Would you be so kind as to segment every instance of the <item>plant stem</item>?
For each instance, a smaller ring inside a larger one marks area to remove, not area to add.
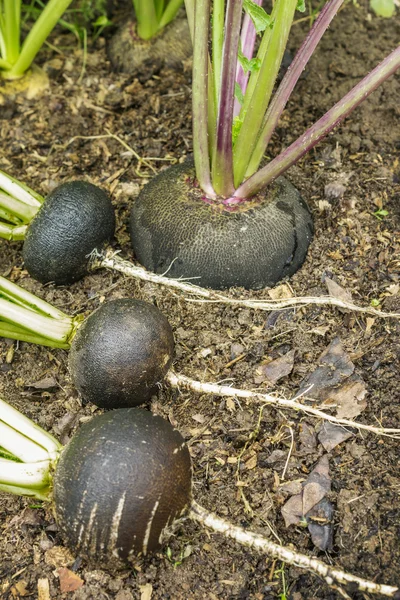
[[[28,438],[46,450],[51,458],[61,450],[62,446],[54,437],[10,405],[0,398],[0,421],[10,426],[26,438]]]
[[[0,297],[7,298],[13,302],[49,317],[56,319],[70,319],[70,317],[52,305],[34,295],[26,290],[15,284],[5,278],[0,276]]]
[[[247,59],[252,60],[256,38],[256,30],[253,22],[250,16],[246,13],[244,17],[241,33],[241,49],[243,54]],[[236,82],[239,86],[244,97],[246,91],[249,75],[249,71],[245,72],[244,71],[239,61],[238,60],[236,72]],[[235,98],[234,109],[234,117],[239,115],[241,108],[239,101]],[[254,0],[254,3],[261,7],[262,0]]]
[[[27,225],[19,226],[14,226],[6,224],[0,222],[0,238],[5,239],[10,241],[14,241],[23,240],[25,237],[27,229]]]
[[[298,0],[276,0],[274,8],[274,19],[272,31],[269,38],[268,49],[258,74],[258,79],[246,110],[241,128],[234,147],[234,172],[235,188],[242,183],[250,159],[256,145],[260,130],[280,67]]]
[[[174,19],[176,15],[183,3],[183,0],[169,0],[163,12],[158,24],[158,30],[161,30],[163,28]]]
[[[216,193],[224,197],[228,197],[234,193],[233,168],[232,141],[232,133],[234,98],[234,90],[238,49],[243,0],[227,0],[225,25],[220,88],[218,94],[218,108],[216,134],[212,157],[212,184]]]
[[[46,460],[49,458],[48,453],[45,449],[35,443],[28,438],[20,436],[21,434],[11,427],[0,420],[0,436],[2,447],[22,462],[34,462]]]
[[[213,0],[212,25],[212,64],[214,79],[215,105],[218,106],[218,97],[221,85],[221,74],[224,38],[224,24],[225,4],[225,0]]]
[[[16,62],[19,56],[20,44],[19,18],[20,16],[20,0],[4,0],[4,37],[6,54],[5,55],[5,59],[12,64]]]
[[[264,123],[247,169],[245,177],[249,177],[258,169],[273,132],[297,82],[320,40],[323,35],[342,4],[344,0],[330,0],[325,4],[318,17],[288,69],[282,81],[271,102],[264,119]]]
[[[15,486],[23,486],[29,489],[48,487],[49,483],[50,460],[48,460],[32,463],[17,463],[4,459],[0,459],[0,483]]]
[[[27,205],[38,208],[43,204],[44,198],[36,192],[23,183],[12,177],[8,174],[0,170],[0,190],[2,190],[12,197]]]
[[[197,0],[195,4],[194,23],[193,68],[192,99],[193,125],[193,149],[196,173],[197,178],[201,187],[209,197],[214,198],[215,192],[211,184],[208,130],[208,73],[209,67],[208,44],[208,35],[210,8],[210,0]]]
[[[307,152],[312,148],[323,138],[342,120],[364,100],[380,85],[400,67],[400,46],[389,55],[330,110],[299,138],[267,165],[247,180],[235,191],[234,196],[241,198],[248,198],[260,191],[273,180],[295,163]]]
[[[69,5],[72,0],[49,0],[42,12],[30,31],[23,44],[18,58],[11,69],[4,76],[10,79],[21,77],[28,69],[31,65],[41,47],[61,16]],[[15,0],[9,0],[13,3]]]
[[[5,193],[0,191],[0,207],[5,210],[9,212],[16,217],[21,221],[26,224],[30,222],[39,210],[40,206],[35,206],[29,205]]]
[[[137,32],[140,38],[147,40],[153,38],[158,29],[158,24],[154,0],[133,0],[137,22]]]

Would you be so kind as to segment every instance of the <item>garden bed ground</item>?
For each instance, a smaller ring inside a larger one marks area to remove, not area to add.
[[[260,404],[172,390],[165,386],[151,403],[151,409],[174,423],[190,443],[194,466],[194,494],[200,504],[233,521],[360,576],[393,585],[400,585],[400,505],[399,440],[357,433],[327,453],[316,435],[322,423],[299,413],[267,407],[260,414]],[[1,147],[0,167],[45,194],[59,182],[82,177],[109,190],[118,215],[117,246],[124,256],[132,258],[127,230],[129,208],[144,183],[156,172],[191,152],[190,65],[178,72],[149,66],[141,73],[121,74],[110,71],[103,39],[89,52],[85,71],[78,82],[83,55],[74,49],[72,36],[59,33],[52,41],[61,53],[46,50],[41,56],[51,77],[51,89],[38,100],[11,99],[0,108]],[[358,418],[364,423],[400,427],[399,385],[400,321],[369,318],[327,307],[310,307],[273,314],[250,309],[188,302],[180,292],[101,271],[68,288],[43,287],[29,278],[23,267],[20,244],[0,243],[0,272],[69,313],[90,312],[105,300],[132,295],[156,304],[172,322],[176,341],[175,371],[203,381],[224,381],[243,388],[273,392],[289,398],[296,394],[304,377],[316,368],[321,353],[338,337],[367,389],[366,408]],[[355,302],[365,306],[378,299],[383,310],[400,311],[400,78],[397,74],[378,90],[350,119],[287,174],[310,205],[317,230],[305,264],[284,289],[297,296],[326,294],[326,276],[351,293]],[[38,579],[48,579],[51,599],[96,600],[166,599],[331,600],[342,597],[313,576],[247,551],[188,522],[158,555],[136,561],[131,569],[116,572],[96,569],[66,552],[49,508],[0,493],[0,598],[38,597]],[[380,20],[368,14],[364,1],[358,8],[349,2],[334,22],[299,84],[274,138],[271,154],[288,144],[399,43],[400,19]],[[96,411],[92,406],[83,406],[68,378],[66,352],[0,341],[0,395],[65,442],[76,428]],[[285,525],[280,509],[289,496],[281,484],[306,478],[322,456],[328,455],[331,483],[329,498],[333,506],[333,548],[326,553],[316,549],[306,528]],[[274,385],[267,382],[265,364],[294,350],[293,370]],[[60,592],[60,566],[74,571],[84,584],[75,592]],[[295,25],[289,48],[294,49],[307,27],[307,22]],[[268,289],[250,295],[270,299]],[[367,595],[349,591],[349,597],[360,600]],[[248,297],[250,293],[233,289],[235,297]],[[373,214],[384,208],[386,215]]]

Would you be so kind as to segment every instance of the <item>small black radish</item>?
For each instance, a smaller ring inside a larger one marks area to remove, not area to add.
[[[112,240],[115,230],[115,214],[109,197],[102,189],[86,181],[72,181],[60,185],[51,192],[31,222],[26,232],[23,253],[26,268],[30,275],[42,283],[53,282],[64,285],[70,284],[87,274],[90,254],[96,249],[100,251]]]
[[[131,298],[116,299],[106,302],[85,319],[83,315],[70,317],[44,301],[4,278],[0,276],[0,336],[70,350],[69,367],[72,381],[83,397],[103,408],[117,408],[135,406],[150,398],[164,378],[171,365],[174,351],[174,340],[170,323],[157,307],[147,302]]]
[[[118,299],[104,304],[84,321],[78,329],[71,346],[69,357],[69,368],[74,385],[84,398],[103,408],[126,407],[140,404],[147,400],[155,392],[157,384],[162,381],[172,362],[174,347],[173,333],[166,317],[154,306],[146,302],[132,299]]]
[[[163,419],[145,410],[132,408],[113,411],[96,417],[83,425],[61,454],[54,477],[54,498],[57,521],[64,538],[74,551],[93,561],[103,563],[115,559],[125,561],[138,554],[144,555],[161,548],[164,532],[178,519],[185,515],[190,508],[192,493],[190,453],[181,434]]]
[[[115,230],[115,214],[109,197],[102,189],[86,181],[72,181],[59,185],[45,198],[3,171],[0,171],[0,238],[12,241],[24,240],[23,253],[26,268],[31,276],[43,283],[52,282],[62,285],[72,283],[83,277],[90,270],[91,256],[100,253],[113,238]]]

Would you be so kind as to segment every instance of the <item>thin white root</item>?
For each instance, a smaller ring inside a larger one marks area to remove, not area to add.
[[[383,584],[378,584],[352,575],[327,565],[317,559],[307,556],[275,543],[260,535],[236,526],[209,512],[193,501],[190,510],[189,517],[204,526],[208,527],[213,531],[219,533],[236,541],[240,544],[266,553],[270,557],[301,568],[323,578],[328,585],[332,586],[336,583],[357,585],[359,591],[375,594],[379,594],[399,600],[400,596],[399,588]]]
[[[91,269],[105,268],[116,271],[128,276],[173,288],[203,299],[185,298],[190,301],[213,302],[240,306],[269,311],[282,309],[295,306],[300,307],[308,305],[327,305],[384,318],[400,318],[400,313],[384,312],[371,307],[361,307],[349,302],[331,296],[311,297],[299,297],[269,301],[254,299],[245,299],[233,298],[182,280],[173,279],[152,273],[121,258],[113,250],[109,249],[103,253],[97,251],[92,255],[91,264]]]
[[[366,425],[352,420],[335,417],[316,408],[308,406],[294,400],[290,400],[263,393],[259,393],[248,390],[240,389],[213,383],[204,383],[176,373],[171,370],[166,376],[166,380],[172,387],[188,389],[200,393],[215,394],[213,395],[252,399],[281,408],[290,409],[303,412],[312,416],[329,421],[338,425],[355,428],[371,432],[380,435],[400,439],[400,429],[393,428],[375,427],[370,425]]]

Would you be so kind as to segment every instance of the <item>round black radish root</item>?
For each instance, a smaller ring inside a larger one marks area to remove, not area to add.
[[[103,190],[88,182],[82,181],[72,181],[60,185],[49,194],[40,210],[29,225],[23,248],[25,267],[32,277],[43,283],[54,282],[59,285],[70,284],[82,278],[88,272],[89,256],[95,249],[101,250],[112,240],[115,230],[115,214],[109,197]]]
[[[164,28],[150,40],[143,40],[137,35],[135,21],[128,19],[111,39],[107,48],[107,53],[114,70],[130,73],[137,72],[143,76],[150,74],[164,66],[175,68],[179,66],[192,55],[192,44],[186,14],[178,15]]]
[[[98,563],[109,564],[113,560],[126,562],[135,555],[153,552],[161,546],[164,531],[172,526],[174,521],[184,516],[189,510],[192,498],[191,487],[191,463],[189,451],[181,434],[162,418],[142,409],[131,408],[112,411],[96,417],[84,424],[62,452],[54,477],[54,499],[57,521],[61,531],[69,546],[77,553]]]
[[[153,304],[133,299],[118,299],[104,304],[87,318],[79,328],[72,343],[69,355],[69,368],[74,385],[85,399],[103,408],[119,408],[136,406],[149,399],[156,389],[157,383],[161,382],[171,365],[174,349],[174,342],[172,330],[165,316]]]
[[[307,206],[294,186],[284,178],[280,177],[261,195],[237,205],[228,208],[221,204],[208,204],[203,193],[196,183],[193,161],[189,159],[162,172],[143,188],[131,211],[130,230],[132,243],[137,260],[149,270],[159,274],[163,273],[172,278],[193,278],[190,282],[217,290],[239,285],[250,290],[274,285],[285,276],[291,276],[303,263],[312,237],[313,229],[312,219]]]

